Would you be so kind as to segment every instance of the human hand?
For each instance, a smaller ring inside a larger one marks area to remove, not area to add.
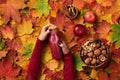
[[[44,41],[47,37],[47,36],[50,32],[52,28],[50,28],[54,26],[55,28],[56,26],[52,24],[48,24],[44,26],[43,27],[40,34],[38,38],[42,41]]]
[[[62,49],[62,51],[64,55],[69,53],[69,49],[63,40],[61,40],[61,43],[60,41],[59,45]]]

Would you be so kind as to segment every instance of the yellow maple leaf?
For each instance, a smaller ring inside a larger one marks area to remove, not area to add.
[[[45,63],[51,60],[52,58],[51,51],[50,50],[50,46],[49,45],[45,46],[45,48],[43,50],[43,54],[44,52],[42,60],[43,62],[44,63]]]
[[[43,14],[35,10],[31,10],[31,15],[36,18],[39,17],[39,19],[42,15]]]
[[[105,7],[112,6],[114,0],[96,0],[98,4],[100,4]]]
[[[38,0],[29,0],[29,3],[28,1],[27,5],[29,8],[34,8],[35,2]]]
[[[18,56],[16,58],[17,62],[16,60],[16,64],[20,66],[21,67],[23,68],[21,69],[26,69],[26,68],[29,63],[29,61],[28,60],[24,60],[26,59],[21,55],[23,54],[18,54]]]
[[[63,70],[64,66],[64,62],[62,61],[60,61],[60,63],[57,69],[55,70],[58,71],[59,71]]]
[[[17,30],[17,34],[18,36],[22,36],[27,34],[31,34],[34,30],[32,27],[32,23],[31,20],[27,21],[24,19],[23,20],[22,24],[18,25]]]
[[[50,21],[48,17],[42,16],[40,19],[39,26],[40,24],[41,28],[47,24],[51,22]]]
[[[51,70],[56,70],[58,68],[59,64],[59,62],[53,59],[51,60],[47,63],[46,62],[47,67]]]
[[[99,17],[101,22],[102,21],[104,20],[107,21],[107,22],[112,24],[113,23],[111,18],[112,16],[112,14],[106,14],[108,13],[104,14],[103,16]]]
[[[62,6],[63,5],[59,2],[55,2],[51,1],[49,3],[51,7],[51,9],[50,13],[52,17],[56,17],[57,12]]]
[[[98,72],[94,69],[93,68],[90,74],[90,77],[93,79],[98,80]]]
[[[39,80],[46,80],[46,74],[43,74],[41,75]]]
[[[1,27],[3,23],[4,23],[0,14],[0,25]]]

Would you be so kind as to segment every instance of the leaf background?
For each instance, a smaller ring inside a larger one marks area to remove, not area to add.
[[[27,67],[28,67],[29,60],[31,56],[36,40],[43,26],[49,23],[52,23],[56,25],[61,33],[61,36],[65,41],[73,54],[74,59],[74,63],[75,69],[77,73],[76,75],[78,80],[88,80],[92,79],[99,80],[119,80],[120,78],[120,24],[120,0],[66,0],[0,0],[0,67],[0,71],[3,71],[3,73],[7,70],[11,69],[11,72],[6,74],[0,74],[0,80],[4,79],[9,77],[12,80],[25,80]],[[87,68],[83,62],[81,60],[79,54],[81,45],[85,40],[93,38],[97,38],[96,37],[106,42],[106,43],[109,47],[111,52],[111,58],[110,63],[105,69],[101,69],[97,70]],[[63,80],[63,71],[64,63],[62,60],[58,61],[56,61],[52,58],[51,53],[49,46],[49,43],[46,43],[44,48],[43,51],[44,53],[42,57],[43,67],[42,65],[40,80]],[[80,12],[80,13],[76,19],[72,20],[65,16],[62,10],[62,6],[66,5],[70,5],[72,3],[73,7],[74,5]],[[74,25],[79,23],[85,25],[88,31],[88,34],[87,34],[82,37],[78,37],[74,35],[73,30]],[[93,11],[96,15],[97,19],[96,23],[92,24],[88,23],[85,22],[83,17],[84,13],[89,10]],[[8,68],[3,69],[4,63],[10,67]],[[13,72],[15,72],[14,73],[11,78],[9,75]],[[8,62],[10,61],[12,60],[12,63]],[[3,75],[7,75],[5,76],[3,78]],[[6,61],[7,59],[8,61],[7,63]]]

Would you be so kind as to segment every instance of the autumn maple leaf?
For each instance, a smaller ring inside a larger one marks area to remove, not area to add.
[[[118,23],[119,21],[120,15],[120,11],[118,11],[112,14],[112,20],[114,23]]]
[[[107,70],[107,71],[111,77],[110,78],[113,78],[116,80],[118,77],[118,80],[120,79],[120,65],[119,64],[115,62],[111,62],[109,65],[108,69]],[[108,80],[112,80],[114,79],[110,79]],[[111,75],[112,75],[113,76],[111,76]],[[106,80],[106,79],[105,78],[105,80]],[[116,78],[116,79],[115,79],[115,78]]]
[[[56,14],[58,10],[62,7],[62,4],[60,2],[56,1],[56,2],[52,0],[50,0],[49,3],[49,4],[51,8],[50,12],[50,16],[55,17],[56,17],[57,14]]]
[[[109,79],[106,73],[102,71],[100,71],[99,74],[99,80],[109,80]]]
[[[10,80],[17,80],[17,77],[16,77],[18,74],[20,70],[20,68],[16,66],[13,66],[13,58],[9,57],[8,58],[2,61],[0,61],[0,79],[3,80],[1,79]]]
[[[26,21],[24,18],[22,24],[18,25],[17,30],[17,34],[18,36],[22,36],[27,34],[31,34],[32,33],[34,29],[32,27],[32,21],[30,20]]]
[[[113,24],[112,26],[112,30],[113,30],[111,38],[112,38],[113,42],[115,42],[115,46],[117,49],[120,48],[120,36],[119,38],[120,34],[120,24]]]
[[[7,38],[11,40],[15,37],[15,32],[13,28],[11,26],[7,25],[4,27],[0,27],[0,33],[1,33],[3,38],[7,39]]]
[[[15,38],[12,40],[8,40],[6,41],[7,45],[10,49],[18,50],[22,48],[22,43],[20,39],[21,38]]]
[[[109,38],[108,38],[110,34],[111,28],[111,24],[105,21],[103,21],[96,26],[97,28],[96,27],[96,32],[101,39],[105,39],[109,40]]]
[[[63,31],[63,25],[66,19],[66,18],[60,10],[57,10],[59,11],[55,14],[57,14],[56,17],[52,17],[50,18],[50,22],[58,27],[60,31]]]
[[[46,16],[49,15],[50,7],[48,4],[48,0],[37,0],[34,6],[34,7],[38,12],[42,13]]]
[[[24,3],[24,0],[7,0],[7,2],[3,4],[0,4],[0,14],[2,14],[5,22],[6,24],[10,19],[11,18],[16,21],[19,22],[21,21],[20,12],[19,14],[19,9],[22,9],[26,7]]]
[[[62,70],[60,71],[55,71],[48,69],[50,68],[45,68],[44,72],[42,73],[46,74],[46,78],[49,80],[63,80],[63,74],[62,76],[63,71]]]
[[[7,56],[8,52],[10,49],[8,48],[6,48],[1,51],[0,52],[0,59],[2,59],[2,58]]]
[[[81,9],[85,6],[85,2],[82,0],[73,0],[73,4],[76,8]]]
[[[6,3],[7,0],[0,0],[0,4]]]
[[[112,6],[114,0],[96,0],[98,4],[100,4],[105,7]]]

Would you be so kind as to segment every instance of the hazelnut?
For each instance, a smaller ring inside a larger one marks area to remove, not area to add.
[[[89,64],[91,60],[91,58],[86,58],[85,61],[86,64]]]
[[[97,63],[100,63],[99,59],[97,59]]]
[[[87,55],[87,51],[84,51],[84,55]]]
[[[103,49],[105,49],[105,46],[103,45],[100,47]]]
[[[106,57],[104,55],[100,55],[99,58],[100,61],[104,62],[106,59]]]
[[[97,61],[94,57],[91,62],[92,65],[96,64]]]
[[[102,50],[102,54],[105,55],[106,55],[107,51],[106,53],[106,50]]]
[[[87,55],[90,57],[94,56],[93,55],[93,52],[89,52]]]
[[[94,52],[94,53],[96,56],[100,55],[100,50],[98,49],[97,48]]]
[[[101,45],[98,43],[96,43],[96,47],[99,48]]]

